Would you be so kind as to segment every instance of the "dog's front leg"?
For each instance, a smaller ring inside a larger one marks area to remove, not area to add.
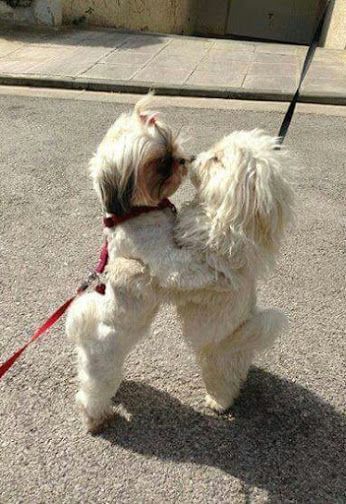
[[[88,431],[93,432],[100,430],[104,423],[113,416],[112,398],[116,393],[122,378],[123,363],[127,355],[141,338],[148,332],[151,323],[157,311],[159,299],[146,268],[137,261],[119,258],[108,267],[108,280],[105,295],[101,295],[95,292],[84,294],[74,302],[69,311],[66,325],[67,335],[75,342],[78,356],[78,374],[80,386],[77,396],[77,402],[79,406]]]

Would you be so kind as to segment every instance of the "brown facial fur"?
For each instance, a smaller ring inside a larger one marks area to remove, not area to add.
[[[187,172],[185,165],[185,161],[178,160],[167,155],[146,164],[140,168],[138,174],[136,188],[133,195],[132,202],[133,206],[148,205],[156,205],[164,198],[171,196],[178,188]]]

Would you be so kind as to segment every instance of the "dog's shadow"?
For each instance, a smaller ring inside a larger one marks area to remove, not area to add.
[[[257,368],[252,368],[245,386],[239,399],[234,406],[232,415],[220,416],[203,414],[182,403],[165,392],[159,391],[146,384],[130,381],[124,382],[117,396],[117,400],[123,403],[132,416],[130,421],[118,418],[112,427],[100,435],[110,442],[141,454],[179,462],[191,462],[201,465],[213,466],[242,480],[245,489],[254,486],[262,488],[268,492],[269,501],[275,503],[344,503],[345,473],[342,444],[345,439],[345,425],[343,417],[329,405],[307,389]]]

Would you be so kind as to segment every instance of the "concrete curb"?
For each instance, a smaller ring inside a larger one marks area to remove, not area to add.
[[[39,87],[96,91],[138,94],[145,94],[150,90],[154,90],[157,95],[215,98],[251,100],[258,101],[276,101],[289,102],[293,97],[294,93],[277,90],[268,90],[235,88],[213,87],[184,85],[164,84],[157,82],[132,82],[117,80],[111,80],[97,79],[93,80],[80,77],[75,78],[69,77],[45,77],[33,75],[29,76],[25,75],[3,75],[0,75],[0,85]],[[346,95],[340,92],[327,93],[322,91],[318,92],[313,92],[302,90],[298,101],[306,103],[313,103],[333,105],[346,105]]]

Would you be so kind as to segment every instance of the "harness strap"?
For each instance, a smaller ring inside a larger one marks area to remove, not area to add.
[[[108,228],[112,228],[116,226],[123,223],[128,220],[140,215],[143,214],[149,213],[153,211],[162,210],[166,208],[170,208],[174,214],[176,213],[176,209],[174,205],[170,200],[166,198],[161,201],[157,206],[140,206],[134,207],[126,214],[122,216],[119,216],[115,214],[109,215],[111,216],[104,217],[103,222],[104,226]]]

